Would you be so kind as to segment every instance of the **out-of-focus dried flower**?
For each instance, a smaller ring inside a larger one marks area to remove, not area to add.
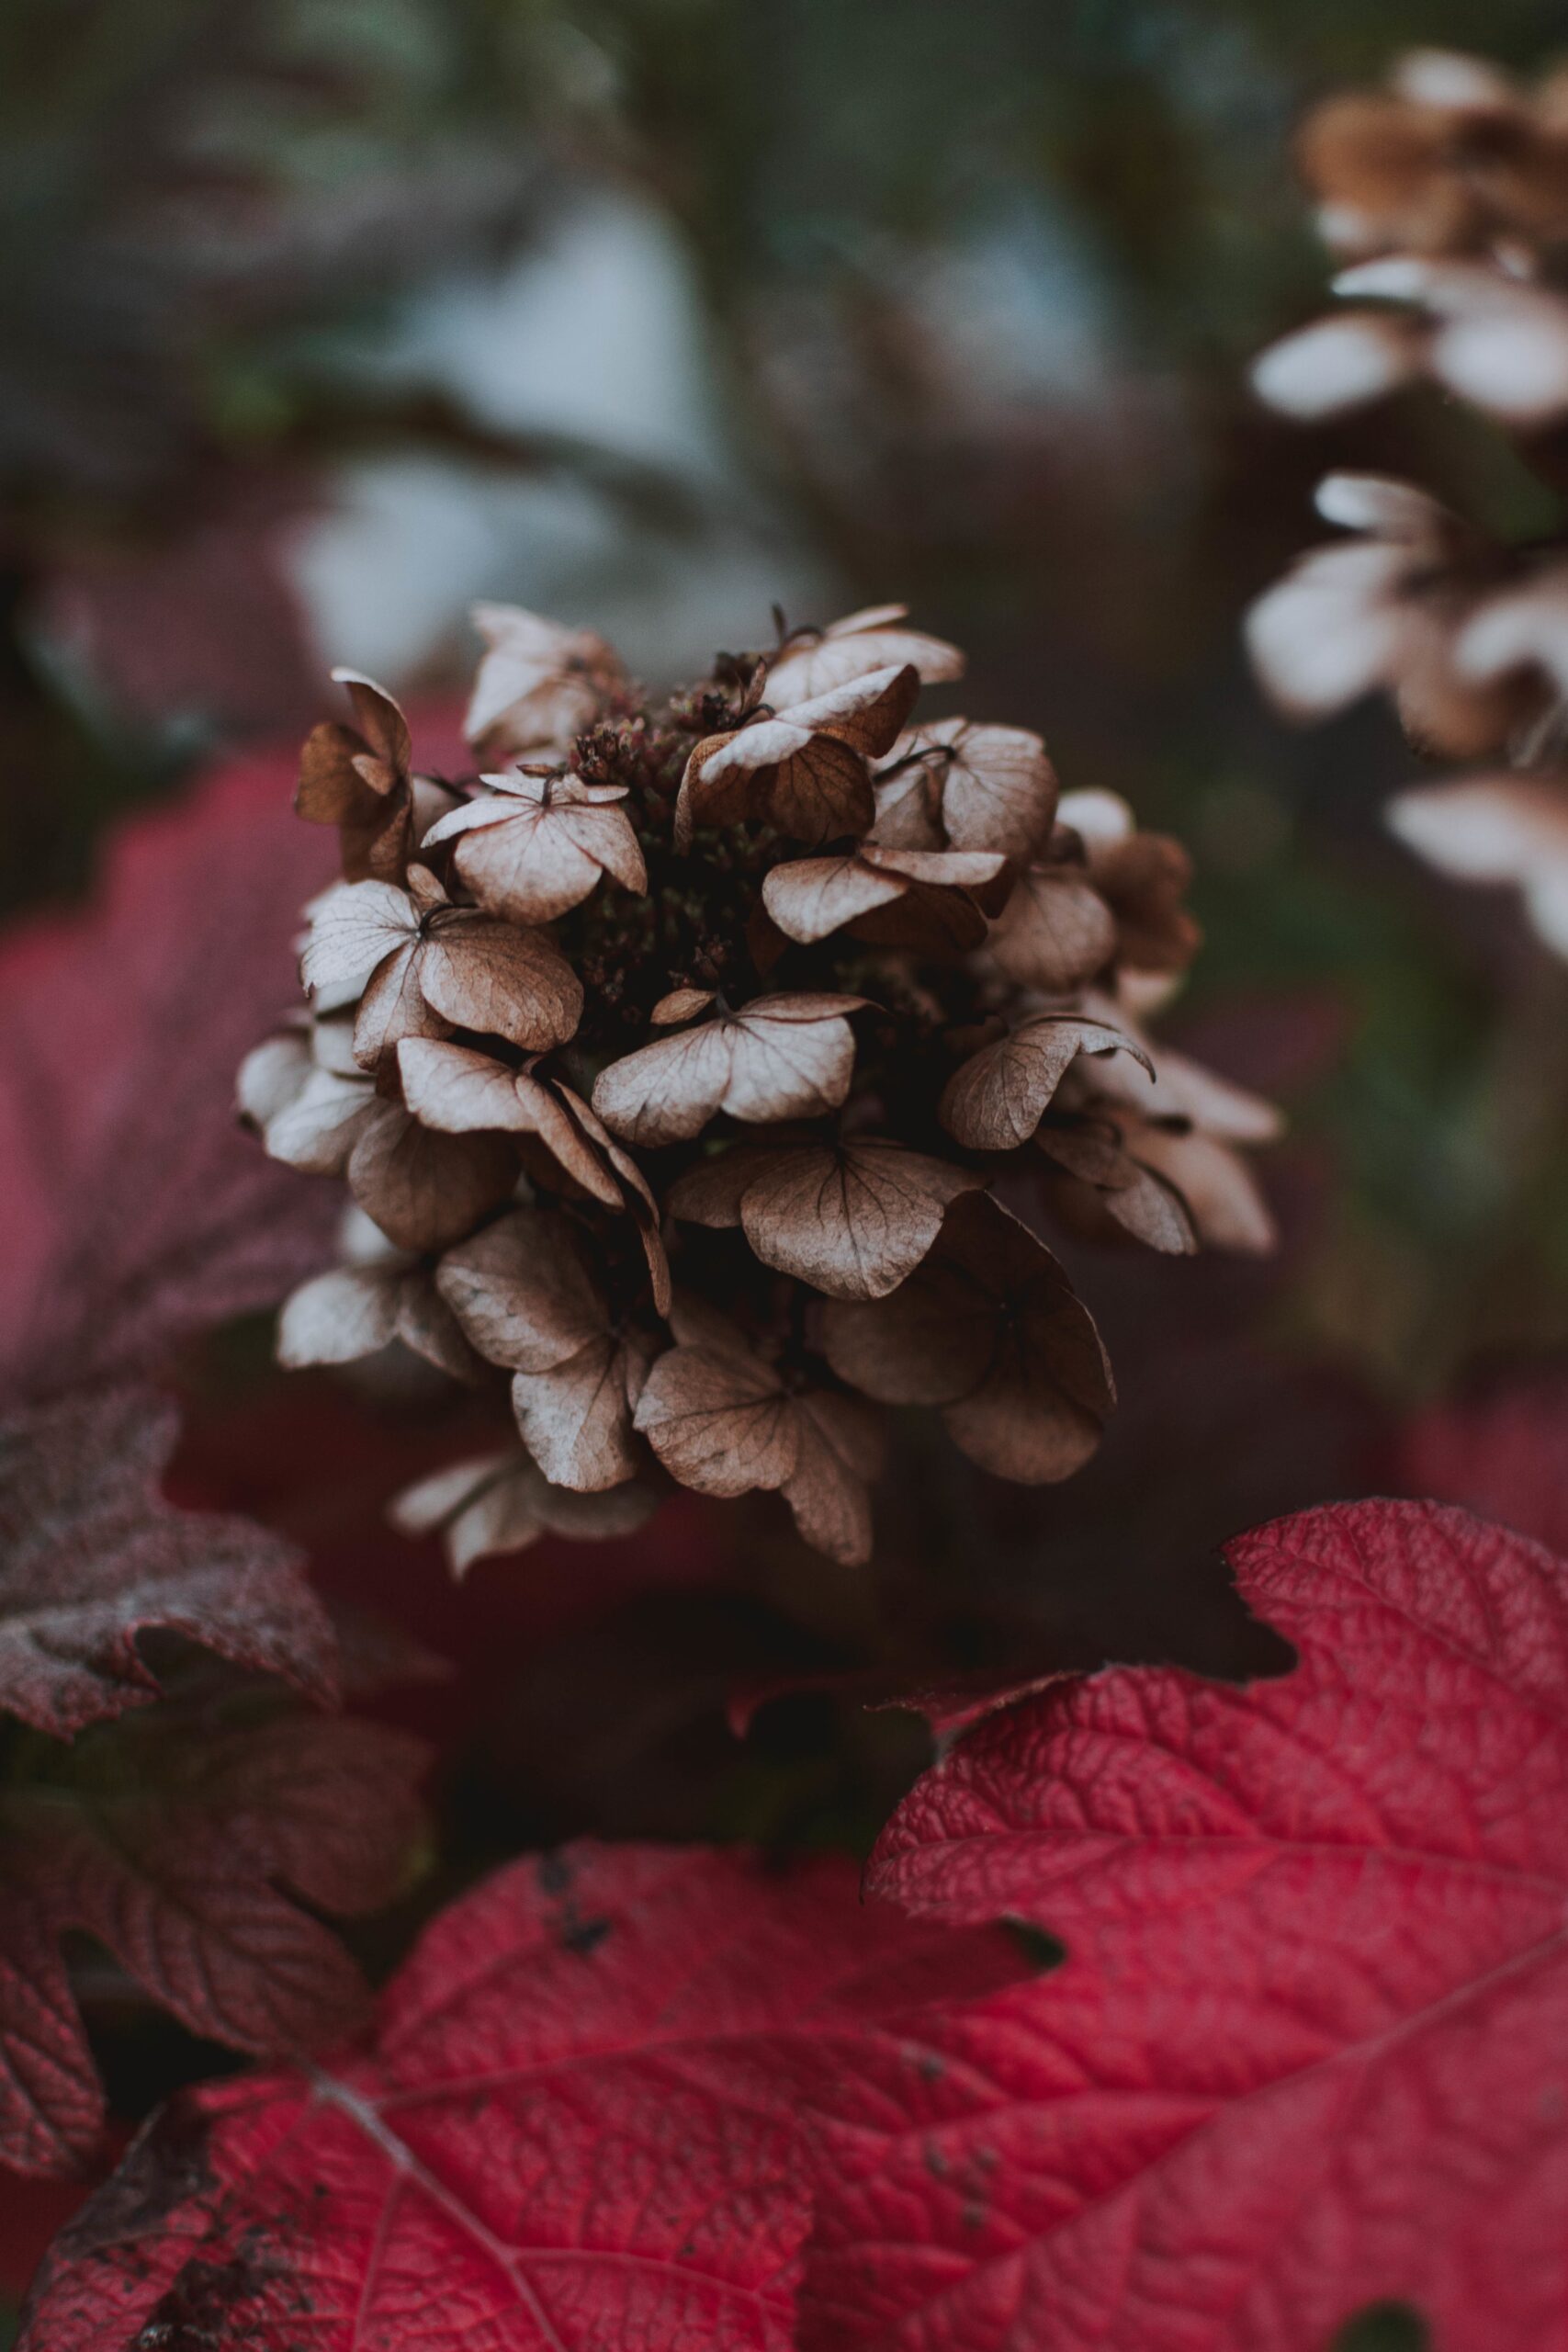
[[[1484,253],[1517,243],[1532,245],[1568,238],[1568,74],[1551,73],[1532,93],[1487,61],[1454,52],[1423,50],[1399,59],[1383,91],[1337,96],[1317,107],[1303,125],[1298,142],[1299,164],[1321,203],[1320,224],[1326,240],[1348,253],[1367,254],[1403,248],[1433,254]]]
[[[1264,683],[1288,714],[1305,720],[1325,717],[1380,687],[1392,695],[1405,729],[1417,743],[1450,757],[1474,757],[1501,749],[1540,718],[1549,699],[1540,676],[1522,662],[1498,676],[1483,668],[1466,645],[1471,630],[1499,604],[1512,609],[1521,580],[1506,553],[1416,486],[1380,477],[1336,474],[1325,479],[1317,494],[1318,511],[1357,536],[1304,554],[1286,578],[1255,603],[1247,621],[1248,647]]]
[[[807,1541],[846,1565],[867,1557],[884,1402],[935,1405],[960,1447],[998,1475],[1033,1481],[1066,1476],[1092,1449],[1112,1393],[1094,1326],[1043,1239],[987,1194],[1001,1175],[1018,1204],[1168,1248],[1257,1245],[1261,1211],[1234,1149],[1256,1133],[1221,1083],[1151,1046],[1132,1017],[1193,955],[1184,852],[1138,831],[1126,804],[1103,792],[1065,798],[1038,736],[963,719],[910,723],[919,680],[959,675],[963,658],[889,605],[716,662],[713,675],[658,704],[640,696],[600,642],[524,616],[486,616],[491,645],[470,722],[476,736],[547,759],[457,781],[400,865],[334,887],[309,908],[302,967],[311,1014],[254,1051],[241,1078],[242,1112],[275,1156],[342,1179],[375,1233],[351,1223],[343,1263],[288,1301],[280,1342],[288,1362],[351,1362],[396,1341],[511,1403],[507,1450],[453,1468],[404,1499],[402,1524],[443,1527],[456,1565],[554,1532],[593,1535],[633,1525],[669,1479],[709,1495],[778,1492]]]
[[[1357,309],[1315,322],[1268,348],[1253,365],[1254,388],[1269,405],[1304,421],[1326,417],[1376,401],[1426,377],[1510,425],[1528,432],[1550,424],[1568,411],[1568,299],[1552,288],[1519,280],[1487,265],[1393,255],[1340,272],[1332,289],[1347,299],[1389,304],[1387,309]]]
[[[1540,939],[1559,955],[1568,958],[1568,775],[1504,772],[1404,791],[1389,806],[1389,822],[1396,834],[1442,872],[1457,879],[1478,884],[1512,884],[1521,891],[1528,914]]]
[[[1568,415],[1568,73],[1553,72],[1531,92],[1482,60],[1422,51],[1400,62],[1385,92],[1339,97],[1315,111],[1302,134],[1301,155],[1331,242],[1362,258],[1336,280],[1336,291],[1366,304],[1289,335],[1257,362],[1254,380],[1267,401],[1303,419],[1328,415],[1427,377],[1517,435],[1521,453],[1561,489],[1561,429]],[[1568,954],[1568,887],[1562,879],[1562,771],[1568,710],[1568,551],[1562,536],[1517,549],[1495,545],[1415,485],[1377,477],[1336,474],[1318,492],[1319,511],[1358,536],[1307,554],[1248,616],[1249,648],[1264,684],[1290,715],[1309,719],[1332,713],[1375,688],[1388,691],[1416,748],[1450,758],[1503,762],[1513,771],[1400,796],[1390,811],[1395,831],[1445,871],[1478,882],[1516,881],[1546,944]]]

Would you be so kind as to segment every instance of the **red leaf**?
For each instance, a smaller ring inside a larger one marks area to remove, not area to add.
[[[0,1261],[0,1385],[48,1392],[150,1363],[195,1329],[273,1300],[323,1260],[338,1206],[330,1186],[313,1187],[272,1162],[234,1125],[234,1073],[242,1057],[297,995],[291,944],[301,902],[330,877],[332,842],[291,815],[292,765],[259,759],[224,770],[179,802],[135,819],[114,837],[97,894],[83,912],[28,922],[0,947],[0,1194],[6,1205],[6,1247]]]
[[[314,2352],[581,2352],[633,2344],[645,2352],[785,2352],[810,2206],[809,2146],[796,2117],[810,2086],[844,2073],[894,2094],[921,2065],[915,2032],[930,2004],[1011,1980],[1020,1971],[1002,1937],[936,1934],[859,1908],[850,1865],[823,1861],[784,1878],[733,1855],[586,1846],[502,1872],[436,1923],[386,1996],[375,2046],[341,2054],[328,2071],[240,2080],[189,2095],[62,2236],[42,2271],[21,2343],[28,2352],[89,2352],[131,2341],[289,2352],[308,2339]]]
[[[1562,2352],[1568,2294],[1568,1568],[1535,1545],[1435,1505],[1370,1503],[1309,1512],[1244,1537],[1230,1553],[1243,1595],[1298,1647],[1299,1664],[1282,1678],[1238,1690],[1173,1670],[1116,1669],[1053,1690],[981,1725],[919,1783],[884,1836],[870,1873],[875,1892],[952,1920],[1016,1909],[1066,1942],[1061,1972],[942,2025],[923,2097],[876,2107],[852,2081],[837,2105],[842,2193],[823,2202],[805,2343],[1042,2352],[1307,2352],[1367,2303],[1405,2300],[1427,2318],[1437,2352]]]
[[[161,1498],[157,1481],[175,1445],[175,1408],[144,1391],[120,1390],[67,1399],[0,1422],[0,1708],[60,1738],[151,1701],[159,1686],[138,1648],[139,1636],[154,1628],[177,1633],[239,1664],[284,1676],[318,1698],[330,1699],[335,1690],[334,1636],[293,1548],[246,1520],[176,1511]]]
[[[294,1899],[342,1917],[380,1908],[398,1890],[419,1817],[413,1789],[425,1757],[422,1744],[376,1725],[276,1713],[226,1726],[169,1702],[110,1732],[86,1736],[74,1751],[53,1747],[0,1792],[0,2159],[22,2170],[65,2170],[91,2153],[103,2122],[103,2099],[58,1944],[63,1933],[83,1930],[106,1947],[142,1988],[197,2033],[254,2054],[276,2055],[333,2041],[361,2020],[365,1995],[357,1970],[333,1935]]]

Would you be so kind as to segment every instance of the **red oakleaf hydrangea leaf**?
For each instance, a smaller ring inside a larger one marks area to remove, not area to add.
[[[333,2041],[362,2020],[366,1996],[358,1971],[332,1932],[299,1905],[346,1917],[381,1907],[398,1892],[420,1818],[414,1787],[425,1758],[423,1744],[378,1725],[250,1707],[230,1723],[207,1691],[88,1733],[71,1749],[39,1740],[0,1790],[0,2162],[22,2170],[68,2170],[91,2153],[103,2124],[103,2098],[59,1946],[71,1930],[91,1934],[150,1995],[196,2032],[253,2054],[280,2055]]]
[[[784,1875],[732,1854],[585,1845],[505,1870],[435,1923],[385,1996],[374,2046],[343,2052],[322,2069],[215,2085],[186,2097],[59,2240],[39,2278],[21,2342],[27,2352],[99,2352],[104,2345],[200,2343],[211,2352],[580,2352],[631,2345],[651,2352],[786,2352],[813,2194],[812,2143],[798,2110],[820,2080],[850,2076],[893,2103],[919,2071],[930,2006],[1016,1979],[1021,1967],[1009,1938],[928,1929],[859,1906],[852,1865],[826,1860]]]
[[[153,1628],[181,1634],[238,1664],[285,1676],[318,1698],[331,1698],[335,1688],[333,1635],[326,1615],[306,1581],[302,1559],[288,1544],[246,1520],[175,1510],[158,1494],[158,1480],[175,1445],[177,1419],[174,1407],[145,1391],[87,1392],[0,1422],[0,1709],[61,1738],[151,1700],[159,1687],[138,1647],[139,1636]]]
[[[1373,1502],[1306,1512],[1242,1538],[1229,1553],[1243,1597],[1297,1647],[1292,1672],[1243,1689],[1172,1670],[1125,1668],[1059,1686],[979,1726],[916,1785],[873,1857],[871,1888],[917,1912],[956,1921],[1012,1910],[1063,1940],[1060,1971],[942,2021],[919,2098],[879,2106],[852,2080],[836,2104],[840,2193],[821,2202],[803,2343],[980,2352],[1309,2352],[1370,2303],[1404,2302],[1425,2315],[1435,2352],[1562,2352],[1568,2281],[1568,1568],[1538,1546],[1442,1506]]]
[[[333,844],[292,816],[293,763],[258,759],[223,771],[182,800],[138,818],[115,835],[95,899],[80,913],[30,920],[0,944],[0,1194],[6,1206],[6,1248],[0,1254],[0,1387],[51,1391],[150,1363],[189,1331],[275,1299],[328,1256],[336,1202],[268,1159],[234,1125],[233,1077],[240,1059],[296,993],[292,947],[299,904],[330,876]]]

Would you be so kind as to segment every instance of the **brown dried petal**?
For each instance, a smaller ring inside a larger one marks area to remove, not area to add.
[[[960,1143],[977,1150],[1005,1151],[1021,1145],[1034,1133],[1064,1075],[1078,1054],[1107,1056],[1120,1050],[1127,1053],[1154,1079],[1154,1067],[1141,1046],[1120,1030],[1074,1012],[1050,1012],[1028,1017],[1006,1038],[972,1057],[947,1081],[939,1108],[942,1125]]]
[[[1139,1241],[1163,1254],[1193,1254],[1198,1244],[1185,1201],[1167,1177],[1149,1167],[1128,1147],[1122,1123],[1109,1118],[1041,1128],[1035,1139],[1046,1158],[1091,1197],[1077,1203],[1070,1191],[1060,1193],[1062,1209],[1092,1234],[1100,1229],[1095,1209]]]
[[[517,923],[543,923],[562,915],[587,898],[606,871],[632,892],[647,891],[646,865],[625,809],[566,778],[487,778],[500,788],[444,816],[424,838],[425,849],[455,837],[455,868],[483,909]]]
[[[659,1040],[605,1069],[595,1084],[592,1105],[609,1128],[632,1144],[651,1148],[694,1136],[720,1110],[750,1123],[819,1115],[843,1102],[852,1075],[854,1042],[844,1015],[864,1003],[859,997],[796,992],[761,997],[737,1013],[721,1013],[679,1035]]]
[[[502,1036],[531,1052],[541,1052],[568,1042],[575,1033],[582,1012],[582,986],[555,943],[539,933],[522,931],[489,916],[459,914],[440,922],[423,944],[419,956],[419,984],[428,1006],[456,1025]]]
[[[1135,969],[1163,972],[1184,971],[1201,944],[1201,929],[1181,902],[1193,876],[1190,858],[1180,843],[1167,836],[1135,832],[1130,839],[1100,851],[1089,849],[1090,877],[1117,919],[1119,960]]]
[[[333,679],[347,687],[358,724],[357,730],[331,721],[314,729],[304,746],[295,806],[309,821],[336,823],[342,833],[344,871],[350,881],[377,876],[391,881],[400,878],[411,839],[412,781],[409,773],[412,747],[405,719],[395,700],[371,680],[344,670],[335,670]]]
[[[982,1181],[972,1173],[886,1140],[859,1139],[770,1148],[739,1146],[718,1159],[701,1164],[678,1181],[670,1196],[671,1213],[702,1224],[740,1224],[760,1261],[838,1298],[877,1299],[897,1287],[928,1253],[942,1229],[943,1213],[955,1197]]]
[[[817,941],[841,928],[877,944],[918,949],[964,949],[977,945],[986,935],[986,921],[970,894],[996,881],[1007,864],[999,854],[910,851],[867,846],[845,856],[792,861],[772,868],[763,885],[763,903],[771,918],[788,937],[804,944]]]
[[[914,669],[882,669],[794,707],[785,718],[760,718],[737,730],[700,741],[691,755],[678,797],[675,820],[676,846],[685,848],[695,825],[732,824],[747,818],[763,818],[792,837],[811,843],[848,833],[863,834],[874,820],[875,806],[867,761],[887,750],[908,716],[919,684]]]
[[[838,1393],[807,1390],[795,1400],[799,1446],[796,1466],[781,1489],[804,1541],[843,1566],[860,1566],[872,1556],[873,1532],[868,1481],[878,1474],[882,1453],[880,1428],[874,1412],[862,1399]]]
[[[801,1451],[798,1412],[773,1369],[739,1345],[721,1352],[709,1347],[682,1345],[660,1354],[649,1373],[635,1416],[635,1427],[646,1436],[661,1463],[681,1484],[704,1494],[729,1498],[758,1488],[782,1487],[795,1470]]]
[[[491,1363],[530,1374],[551,1372],[606,1337],[610,1326],[604,1300],[580,1254],[569,1222],[557,1212],[520,1207],[445,1254],[436,1284],[474,1347]]]
[[[599,716],[606,693],[623,675],[615,650],[591,630],[570,628],[515,606],[479,603],[470,615],[489,649],[479,666],[464,729],[468,741],[519,752],[565,746]]]
[[[278,1361],[288,1367],[360,1361],[398,1340],[437,1368],[465,1381],[474,1378],[479,1363],[452,1315],[438,1295],[430,1270],[395,1261],[333,1269],[299,1287],[285,1303],[279,1320]]]
[[[770,665],[764,690],[774,709],[790,710],[881,668],[911,666],[925,684],[954,679],[963,674],[965,658],[956,647],[904,625],[908,608],[900,604],[866,608],[835,622],[820,632],[800,631]]]
[[[918,848],[945,844],[963,851],[996,851],[1021,864],[1034,855],[1049,839],[1057,800],[1057,779],[1041,738],[1027,729],[976,723],[959,717],[925,725],[899,738],[876,782],[878,816],[873,837],[889,846]]]
[[[551,1483],[578,1491],[601,1491],[633,1477],[640,1463],[633,1439],[633,1415],[653,1351],[651,1343],[640,1336],[618,1337],[606,1332],[547,1372],[515,1374],[511,1393],[521,1436]]]
[[[296,1089],[288,1100],[276,1099],[262,1127],[267,1155],[304,1172],[341,1176],[376,1098],[370,1081],[356,1072],[350,1078],[312,1063],[306,1050]],[[247,1087],[247,1107],[254,1116],[255,1071]]]
[[[1139,1130],[1134,1146],[1138,1158],[1152,1171],[1175,1188],[1188,1210],[1199,1239],[1207,1247],[1245,1254],[1268,1255],[1278,1244],[1277,1226],[1251,1170],[1236,1151],[1213,1136],[1149,1124]]]
[[[693,751],[680,791],[675,823],[675,845],[684,851],[696,826],[729,826],[749,819],[764,820],[793,837],[809,842],[868,830],[875,813],[868,766],[861,754],[829,735],[813,735],[781,720],[766,722],[739,733],[706,739]]]
[[[1086,875],[1070,867],[1034,866],[1025,871],[990,935],[989,949],[1005,973],[1024,986],[1056,994],[1078,986],[1110,963],[1117,945],[1116,922],[1111,910]]]
[[[416,940],[397,949],[378,967],[367,986],[356,1013],[354,1033],[354,1057],[366,1073],[375,1073],[385,1057],[396,1050],[405,1038],[445,1037],[455,1025],[429,1005],[421,985],[425,951],[423,944]]]
[[[351,1193],[376,1224],[397,1246],[420,1252],[443,1249],[468,1233],[512,1192],[517,1174],[515,1154],[502,1137],[481,1135],[447,1137],[424,1128],[399,1104],[380,1100],[371,1109],[345,1169]]]
[[[343,667],[333,670],[333,681],[346,687],[365,748],[391,779],[406,779],[412,757],[412,737],[404,716],[395,698],[371,678]]]
[[[1280,1112],[1265,1098],[1237,1085],[1162,1043],[1152,1048],[1155,1079],[1152,1087],[1125,1065],[1101,1059],[1079,1067],[1086,1085],[1096,1095],[1123,1104],[1138,1118],[1181,1120],[1227,1142],[1262,1144],[1277,1139],[1284,1127]]]
[[[823,1311],[823,1338],[829,1363],[850,1384],[886,1401],[939,1403],[954,1441],[983,1466],[1021,1483],[1045,1483],[1066,1476],[1092,1452],[1114,1393],[1095,1328],[1053,1256],[1026,1227],[986,1194],[970,1193],[952,1204],[939,1247],[890,1297],[868,1304],[835,1302]]]
[[[694,1017],[715,1001],[715,992],[683,986],[671,991],[660,999],[649,1014],[650,1023],[657,1026],[674,1025]]]
[[[401,1279],[400,1268],[390,1266],[337,1268],[312,1279],[291,1294],[279,1314],[277,1360],[287,1368],[358,1361],[389,1345],[396,1335],[398,1289]]]

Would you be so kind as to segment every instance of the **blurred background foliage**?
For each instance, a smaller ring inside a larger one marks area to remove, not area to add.
[[[1184,1266],[1141,1269],[1158,1322],[1247,1332],[1275,1358],[1343,1374],[1372,1421],[1505,1356],[1551,1348],[1568,1329],[1568,990],[1506,905],[1439,885],[1381,834],[1378,804],[1414,763],[1382,711],[1295,737],[1262,707],[1237,646],[1245,602],[1314,533],[1311,485],[1334,462],[1420,469],[1516,533],[1541,526],[1541,495],[1506,453],[1435,401],[1305,433],[1265,416],[1245,389],[1248,355],[1314,308],[1326,273],[1287,153],[1302,108],[1415,41],[1472,47],[1530,69],[1562,39],[1551,0],[1305,0],[1288,10],[1243,0],[12,0],[0,23],[0,634],[1,888],[10,907],[77,891],[101,825],[229,742],[288,733],[326,706],[323,668],[344,660],[414,694],[449,692],[472,654],[463,608],[482,594],[595,621],[656,681],[768,636],[773,599],[800,619],[894,594],[972,650],[969,707],[1041,728],[1067,785],[1109,784],[1195,850],[1208,943],[1184,1015],[1224,1067],[1286,1097],[1297,1139],[1279,1165],[1289,1245],[1277,1272],[1229,1289]]]

